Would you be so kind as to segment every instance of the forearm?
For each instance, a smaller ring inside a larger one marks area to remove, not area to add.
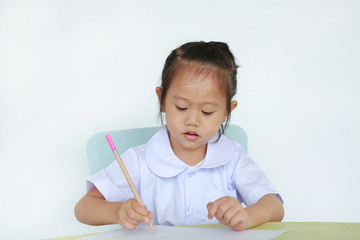
[[[115,224],[119,223],[118,220],[118,212],[120,207],[122,203],[118,202],[110,202],[100,198],[93,196],[85,195],[77,204],[75,207],[75,215],[78,221],[86,224],[93,225],[98,225]]]
[[[245,228],[250,228],[261,224],[267,222],[277,221],[281,221],[283,219],[284,215],[284,211],[283,206],[280,200],[273,194],[268,194],[264,196],[259,200],[259,201],[252,205],[245,208],[248,214],[248,218],[247,227]]]

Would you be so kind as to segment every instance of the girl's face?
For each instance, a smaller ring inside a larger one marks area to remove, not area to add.
[[[210,139],[215,136],[223,122],[225,122],[228,114],[226,110],[226,99],[225,95],[219,88],[218,82],[215,78],[217,74],[195,73],[187,72],[177,74],[174,78],[167,92],[164,103],[161,107],[161,111],[166,113],[166,121],[170,134],[170,141],[173,151],[180,159],[184,161],[181,157],[194,153],[198,156],[202,156],[201,160],[205,157],[207,144]],[[236,102],[232,102],[232,111],[236,106]],[[158,96],[162,93],[159,87],[157,90]]]

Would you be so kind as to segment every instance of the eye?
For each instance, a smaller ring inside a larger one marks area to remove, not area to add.
[[[183,111],[187,110],[187,108],[183,108],[178,106],[176,106],[177,109],[181,111]]]
[[[201,112],[205,115],[209,115],[213,114],[213,112],[209,112],[203,111]]]

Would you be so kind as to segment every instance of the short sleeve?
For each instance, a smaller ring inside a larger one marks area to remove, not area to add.
[[[122,202],[134,197],[134,196],[120,167],[116,160],[115,160],[106,168],[100,171],[94,175],[87,179],[86,188],[87,186],[87,192],[91,191],[95,187],[99,190],[107,201],[116,202]],[[122,159],[136,188],[138,188],[139,176],[138,158],[136,153],[132,148],[120,156]]]
[[[253,204],[257,202],[260,198],[267,194],[271,193],[276,194],[278,198],[282,201],[281,197],[276,189],[265,174],[255,162],[250,158],[249,158],[241,147],[236,149],[237,153],[233,156],[237,159],[232,176],[232,180],[244,204],[248,206]]]

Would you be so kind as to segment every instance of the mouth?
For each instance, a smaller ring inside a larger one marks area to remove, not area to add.
[[[194,131],[188,131],[184,133],[185,138],[190,141],[192,141],[197,140],[200,136]]]

